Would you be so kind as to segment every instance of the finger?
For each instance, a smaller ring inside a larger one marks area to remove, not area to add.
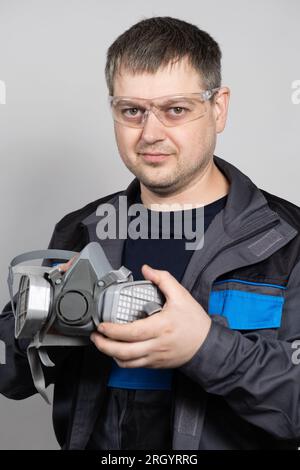
[[[167,271],[159,270],[152,268],[149,265],[145,264],[142,267],[142,273],[145,278],[146,279],[153,282],[162,291],[165,296],[167,300],[172,298],[184,289],[178,281]]]
[[[118,360],[115,358],[114,358],[119,367],[124,368],[136,368],[149,367],[149,360],[148,356],[146,356],[135,360],[129,361],[124,361]]]
[[[160,336],[162,330],[165,324],[164,318],[161,318],[161,313],[157,313],[152,316],[132,322],[125,324],[121,324],[105,322],[101,323],[97,328],[99,332],[112,339],[117,340],[129,342],[143,341],[152,339]]]
[[[76,255],[70,259],[67,263],[63,263],[58,265],[58,268],[60,272],[66,272],[72,265],[75,261],[78,256],[79,255]]]
[[[138,359],[146,356],[152,352],[155,346],[155,342],[152,340],[133,343],[122,342],[109,339],[98,333],[93,333],[90,338],[97,348],[105,354],[115,358],[122,361],[129,361]]]

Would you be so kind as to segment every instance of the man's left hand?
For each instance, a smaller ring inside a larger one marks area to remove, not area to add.
[[[210,329],[211,319],[202,307],[182,285],[168,272],[154,269],[147,265],[143,265],[142,272],[145,279],[152,281],[163,293],[166,299],[163,309],[159,312],[149,317],[126,324],[119,324],[106,322],[99,325],[98,332],[92,333],[91,338],[97,348],[105,354],[114,358],[118,365],[123,368],[136,368],[140,367],[155,368],[177,368],[189,361],[202,345]]]

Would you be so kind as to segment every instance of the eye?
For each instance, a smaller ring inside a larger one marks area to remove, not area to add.
[[[141,113],[143,112],[140,108],[136,107],[132,107],[130,108],[123,108],[122,111],[123,116],[131,118],[132,117],[136,117]]]
[[[183,116],[189,112],[189,109],[185,107],[181,106],[175,106],[168,108],[168,114],[172,117],[179,117]]]
[[[184,112],[184,108],[182,107],[177,107],[179,106],[171,108],[170,108],[173,112],[173,113],[178,115],[183,113]]]

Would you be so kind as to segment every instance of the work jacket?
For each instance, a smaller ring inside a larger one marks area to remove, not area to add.
[[[174,402],[173,429],[173,450],[297,448],[300,440],[300,366],[297,354],[298,340],[300,336],[300,207],[260,189],[244,174],[228,162],[214,155],[214,162],[227,178],[230,185],[226,206],[214,218],[205,233],[203,248],[194,251],[184,273],[181,283],[211,316],[212,324],[204,343],[187,363],[174,370],[173,394]],[[57,366],[53,368],[44,368],[47,384],[54,383],[53,421],[56,438],[63,449],[84,449],[92,433],[103,399],[113,360],[101,352],[92,344],[84,347],[52,348],[49,354]],[[49,248],[79,251],[90,241],[100,242],[114,270],[120,268],[125,238],[98,239],[97,225],[104,213],[98,207],[107,203],[114,205],[119,210],[119,196],[127,196],[128,205],[135,200],[140,185],[135,178],[127,189],[97,200],[66,216],[56,224]],[[23,399],[36,393],[32,380],[24,346],[14,338],[14,318],[9,302],[0,317],[0,339],[6,343],[6,365],[0,368],[0,392],[11,399]]]

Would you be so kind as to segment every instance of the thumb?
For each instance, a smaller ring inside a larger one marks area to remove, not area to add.
[[[142,273],[145,279],[150,281],[154,283],[162,292],[165,296],[167,300],[173,297],[183,288],[178,282],[168,271],[158,270],[153,268],[146,264],[142,265]]]

